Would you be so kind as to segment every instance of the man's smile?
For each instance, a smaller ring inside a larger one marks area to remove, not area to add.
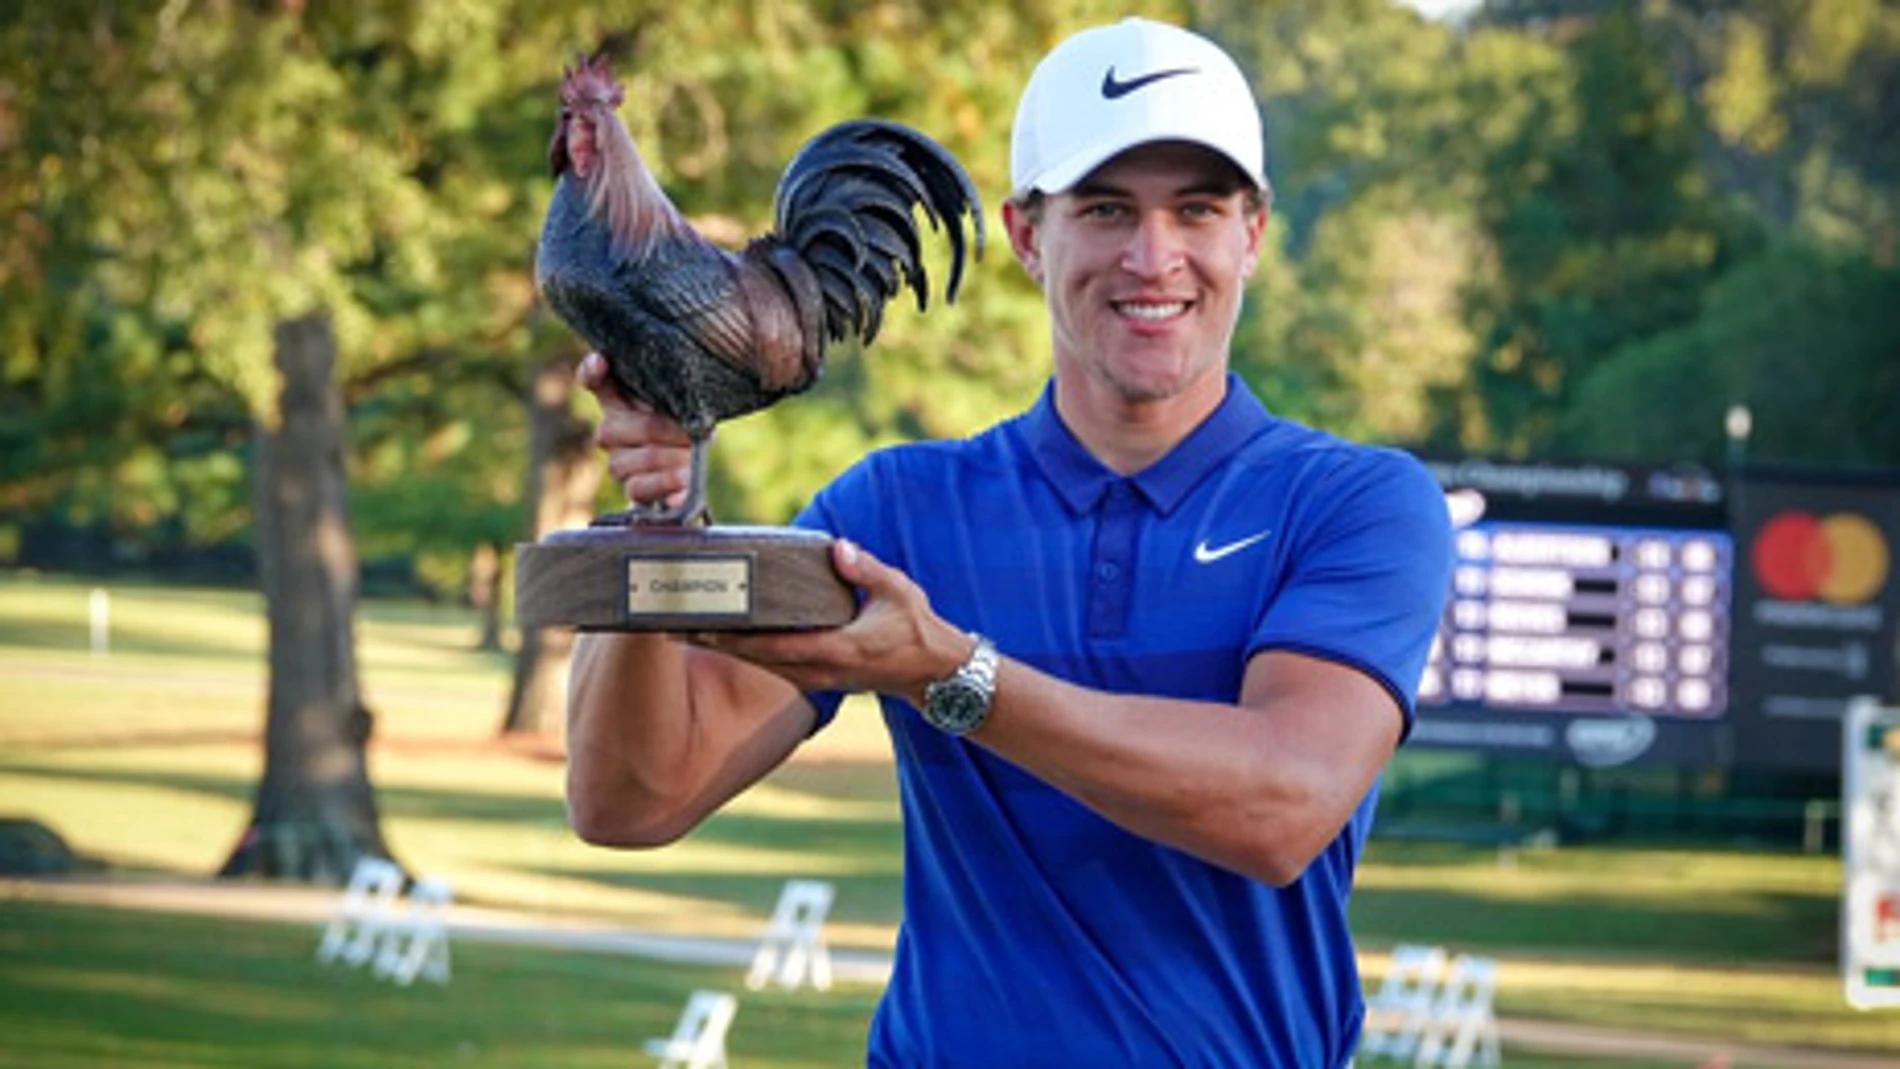
[[[1144,301],[1115,301],[1110,303],[1118,314],[1147,322],[1161,322],[1184,314],[1191,305],[1186,301],[1177,300],[1164,302]]]

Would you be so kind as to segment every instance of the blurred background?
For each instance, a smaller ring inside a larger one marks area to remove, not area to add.
[[[894,938],[901,841],[881,724],[862,707],[725,813],[667,851],[619,855],[573,842],[559,800],[567,634],[512,624],[512,548],[618,505],[589,442],[592,402],[570,388],[578,342],[536,303],[531,273],[562,65],[599,48],[628,86],[622,116],[672,198],[700,229],[734,246],[770,227],[773,184],[798,144],[831,121],[874,114],[924,129],[963,160],[986,199],[994,242],[955,306],[892,310],[870,351],[836,351],[812,392],[722,428],[712,455],[713,512],[724,522],[778,523],[868,447],[979,430],[1031,401],[1049,371],[1042,303],[999,239],[1013,102],[1037,57],[1075,28],[1136,12],[1187,24],[1224,43],[1252,76],[1267,119],[1273,222],[1236,339],[1235,365],[1277,414],[1436,459],[1450,489],[1483,457],[1498,471],[1641,473],[1652,493],[1716,513],[1560,514],[1566,524],[1728,533],[1731,567],[1750,552],[1732,518],[1749,483],[1854,488],[1848,499],[1761,498],[1774,509],[1871,516],[1872,542],[1844,521],[1794,545],[1852,550],[1839,598],[1737,567],[1736,591],[1879,616],[1857,686],[1892,702],[1900,389],[1900,3],[1883,0],[1694,0],[1395,3],[1382,0],[651,2],[547,0],[0,0],[0,871],[0,1065],[627,1065],[695,987],[731,985],[720,969],[546,945],[458,942],[454,983],[405,991],[311,961],[316,928],[357,858],[370,853],[454,881],[458,902],[544,923],[745,938],[762,924],[787,877],[833,881],[832,941],[876,955]],[[1719,726],[1632,763],[1446,731],[1396,760],[1354,906],[1371,982],[1396,943],[1447,943],[1500,957],[1502,1015],[1678,1042],[1638,1054],[1505,1044],[1510,1065],[1698,1065],[1737,1036],[1783,1050],[1758,1064],[1818,1065],[1821,1049],[1878,1059],[1900,1052],[1897,1015],[1851,1011],[1841,998],[1839,710],[1790,746],[1825,759],[1736,764]],[[732,1030],[734,1062],[775,1066],[852,1064],[877,986],[842,984],[830,992],[750,995]]]

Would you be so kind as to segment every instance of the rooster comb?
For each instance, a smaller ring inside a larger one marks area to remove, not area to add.
[[[613,78],[604,52],[590,56],[583,54],[577,57],[577,66],[564,69],[560,96],[564,107],[575,108],[587,104],[604,103],[617,108],[624,100],[624,90]]]

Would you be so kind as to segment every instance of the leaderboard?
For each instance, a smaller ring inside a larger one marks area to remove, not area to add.
[[[1720,717],[1727,710],[1733,543],[1725,530],[1497,521],[1479,522],[1458,531],[1451,594],[1420,688],[1419,704],[1582,714],[1638,713],[1658,717],[1705,720]]]

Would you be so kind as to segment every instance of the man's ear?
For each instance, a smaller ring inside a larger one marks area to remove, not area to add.
[[[1013,198],[1004,201],[1002,205],[1003,220],[1014,254],[1028,275],[1040,286],[1043,281],[1039,227],[1032,214]]]
[[[1246,254],[1244,264],[1243,278],[1251,278],[1258,265],[1265,231],[1271,210],[1264,206],[1249,213],[1246,224],[1247,228]]]

